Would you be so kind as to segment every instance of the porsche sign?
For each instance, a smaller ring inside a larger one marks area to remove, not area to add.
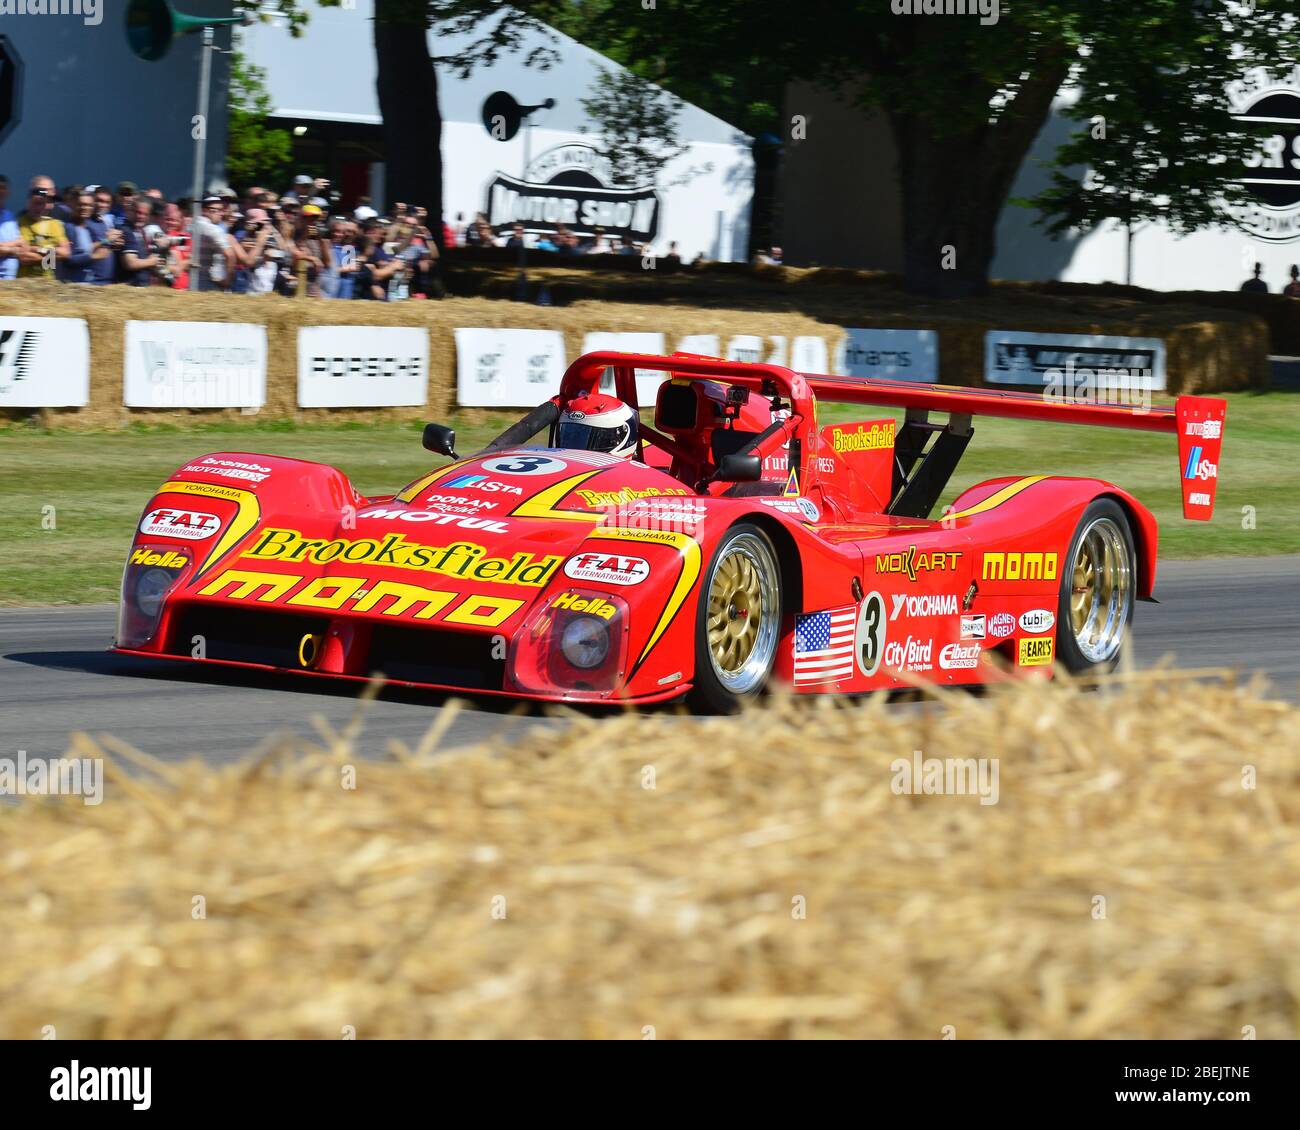
[[[1269,242],[1284,243],[1300,240],[1300,68],[1299,64],[1289,73],[1277,75],[1256,68],[1228,88],[1232,112],[1241,122],[1264,127],[1267,132],[1260,149],[1246,161],[1237,180],[1251,192],[1252,203],[1237,210],[1237,218],[1245,230],[1258,239]]]

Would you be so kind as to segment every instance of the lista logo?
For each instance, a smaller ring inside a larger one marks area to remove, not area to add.
[[[633,586],[642,583],[650,574],[650,565],[645,559],[635,556],[588,552],[579,554],[569,559],[564,568],[565,574],[572,579],[583,581],[611,584],[619,586]]]
[[[1053,613],[1044,609],[1036,609],[1024,612],[1019,618],[1019,626],[1022,631],[1033,634],[1040,634],[1051,630],[1055,622],[1055,617]]]
[[[1185,478],[1206,481],[1212,479],[1217,479],[1217,465],[1204,458],[1202,445],[1195,445],[1192,449],[1185,470]]]
[[[488,480],[485,475],[462,475],[443,485],[448,489],[456,489],[473,490],[487,492],[497,492],[515,495],[522,495],[522,487]]]
[[[216,515],[188,510],[159,508],[148,512],[141,521],[139,531],[148,536],[160,536],[188,540],[205,540],[218,532],[222,522]]]

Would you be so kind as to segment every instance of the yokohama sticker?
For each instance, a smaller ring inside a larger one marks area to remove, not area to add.
[[[159,508],[148,512],[141,521],[139,531],[144,535],[169,537],[184,540],[205,540],[218,532],[221,526],[221,518],[212,514],[181,509]]]
[[[571,557],[566,563],[564,569],[566,576],[576,580],[626,586],[639,585],[650,575],[650,564],[642,557],[596,552],[584,552]]]

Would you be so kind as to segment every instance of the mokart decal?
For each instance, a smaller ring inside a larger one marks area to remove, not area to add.
[[[588,540],[595,539],[652,543],[671,546],[679,551],[682,564],[678,578],[661,614],[642,651],[626,679],[629,683],[675,616],[699,576],[701,563],[701,553],[699,543],[689,534],[672,531],[609,527],[596,527],[588,536]]]
[[[905,574],[911,582],[915,582],[922,573],[955,571],[962,556],[961,551],[944,551],[918,552],[917,547],[913,545],[906,550],[885,554],[878,554],[875,558],[875,574]]]
[[[1001,489],[981,502],[961,511],[944,514],[943,519],[950,520],[969,517],[992,510],[1036,484],[1045,480],[1048,476],[1041,475],[1023,478]]]
[[[238,507],[237,513],[194,574],[195,580],[203,576],[229,551],[254,529],[260,519],[260,504],[257,494],[238,488],[191,482],[171,481],[159,488],[158,494],[188,494],[206,498],[220,498],[235,502]]]
[[[352,564],[365,563],[444,574],[484,582],[539,587],[546,583],[564,558],[557,555],[538,556],[520,551],[508,557],[487,557],[487,547],[468,542],[457,542],[444,546],[432,546],[409,541],[401,534],[388,534],[381,538],[343,539],[312,539],[293,529],[265,528],[256,543],[242,554],[247,558],[293,562],[306,561],[320,565],[336,561]]]

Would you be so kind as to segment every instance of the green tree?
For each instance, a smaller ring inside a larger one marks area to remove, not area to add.
[[[227,152],[227,176],[233,184],[244,186],[257,183],[280,183],[288,173],[292,156],[292,137],[289,131],[269,128],[266,123],[273,106],[265,85],[265,71],[251,64],[237,49],[232,56],[230,77]]]
[[[662,0],[652,6],[609,0],[520,0],[529,14],[551,19],[595,48],[654,68],[657,81],[680,94],[726,75],[741,75],[740,89],[752,94],[799,78],[822,85],[863,108],[884,113],[896,144],[903,213],[904,277],[908,290],[934,296],[983,292],[995,251],[994,233],[1011,185],[1063,85],[1076,95],[1077,132],[1052,161],[1053,186],[1035,202],[1056,231],[1107,219],[1164,218],[1180,229],[1231,221],[1234,166],[1257,143],[1250,130],[1234,121],[1225,108],[1224,86],[1251,67],[1288,68],[1300,54],[1296,0],[1027,0],[1001,5],[994,23],[969,15],[920,14],[943,6],[924,0],[811,0],[792,9],[786,0],[753,0],[729,4],[706,0]],[[861,142],[851,136],[820,134],[814,121],[803,141],[791,134],[799,106],[786,105],[781,132],[787,144],[851,147]],[[1091,119],[1101,113],[1108,123],[1105,139],[1092,137]],[[1087,182],[1069,174],[1081,163],[1095,169]]]
[[[580,100],[582,107],[595,124],[595,131],[599,139],[595,148],[609,164],[612,178],[616,184],[637,186],[656,183],[663,168],[689,149],[678,137],[678,122],[683,104],[681,100],[626,70],[602,70],[591,97]]]

